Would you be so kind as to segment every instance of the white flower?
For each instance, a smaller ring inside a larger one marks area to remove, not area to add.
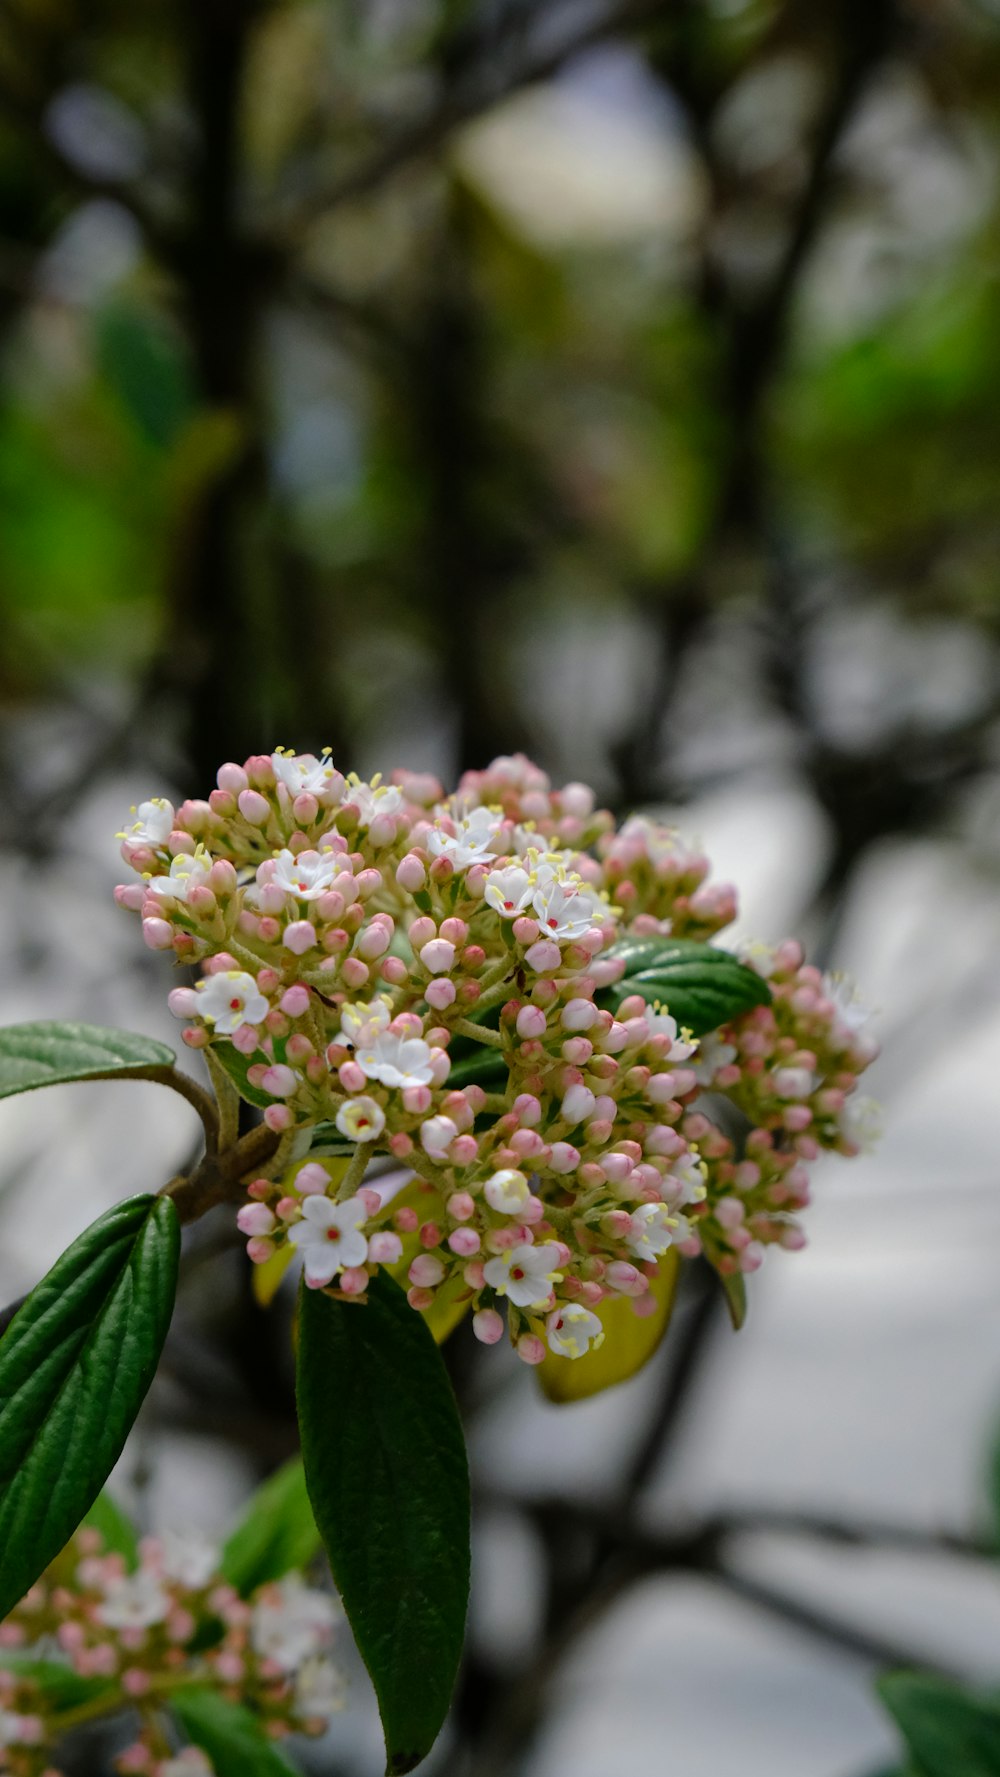
[[[105,1582],[103,1599],[95,1608],[95,1616],[106,1627],[118,1630],[147,1628],[165,1621],[170,1608],[170,1600],[158,1577],[148,1570],[141,1569],[134,1574],[115,1578]]]
[[[598,916],[593,895],[580,879],[559,880],[554,874],[542,876],[542,872],[531,896],[531,907],[544,936],[559,943],[573,942],[590,930]]]
[[[703,1161],[694,1152],[688,1152],[675,1159],[664,1181],[664,1186],[670,1189],[671,1199],[678,1205],[688,1205],[703,1201],[707,1194],[707,1170]]]
[[[653,1006],[647,1007],[646,1020],[652,1037],[666,1035],[670,1040],[670,1047],[666,1055],[667,1061],[679,1062],[687,1060],[699,1046],[695,1040],[687,1041],[678,1037],[678,1027],[675,1019],[658,1002]]]
[[[853,983],[843,975],[828,973],[823,974],[822,983],[823,993],[834,1005],[838,1024],[844,1033],[853,1036],[866,1028],[871,1018],[871,1012],[861,1001]]]
[[[447,857],[458,871],[474,864],[491,861],[496,854],[488,848],[496,837],[503,823],[502,813],[483,807],[478,807],[469,814],[455,821],[455,835],[437,827],[432,830],[427,839],[427,849],[432,855]]]
[[[380,997],[370,1002],[345,1003],[341,1008],[341,1024],[334,1040],[349,1047],[369,1048],[392,1019],[392,1006],[387,999]]]
[[[632,1231],[627,1239],[627,1243],[635,1255],[642,1261],[649,1261],[657,1258],[679,1239],[683,1239],[689,1231],[689,1226],[685,1219],[674,1214],[662,1203],[646,1203],[638,1207],[632,1214]]]
[[[299,755],[279,750],[271,755],[271,765],[279,782],[284,784],[290,795],[294,798],[303,793],[310,793],[318,797],[326,795],[339,784],[340,775],[333,766],[327,752],[318,760],[313,754]]]
[[[525,1175],[515,1169],[503,1169],[493,1174],[484,1187],[484,1195],[488,1204],[497,1212],[508,1215],[515,1215],[522,1211],[531,1194],[529,1183]]]
[[[198,845],[193,855],[182,853],[172,859],[168,874],[149,878],[147,885],[148,891],[159,899],[185,903],[189,900],[192,890],[206,883],[213,861],[203,846]]]
[[[689,866],[695,854],[681,838],[676,830],[642,815],[632,815],[623,824],[616,837],[616,842],[635,841],[644,849],[654,865],[672,872],[683,873]]]
[[[520,1244],[503,1252],[483,1265],[485,1281],[499,1294],[506,1295],[516,1307],[546,1307],[551,1300],[555,1283],[561,1281],[561,1274],[555,1268],[560,1254],[554,1243],[547,1242],[539,1245]]]
[[[525,910],[531,901],[533,890],[532,878],[526,870],[516,864],[490,871],[485,880],[484,897],[487,903],[504,918],[513,918]]]
[[[839,1115],[838,1124],[841,1136],[862,1152],[871,1152],[877,1145],[883,1133],[883,1119],[881,1106],[874,1098],[867,1096],[849,1098]]]
[[[22,1729],[22,1717],[4,1709],[0,1708],[0,1748],[17,1745],[21,1741]]]
[[[383,1110],[371,1096],[363,1095],[346,1100],[337,1112],[335,1122],[337,1130],[348,1139],[356,1142],[375,1141],[385,1128],[385,1118]]]
[[[325,893],[340,870],[340,861],[332,851],[304,851],[297,856],[286,848],[277,854],[270,881],[285,893],[301,901],[314,901]]]
[[[289,1574],[278,1583],[268,1586],[253,1609],[250,1631],[252,1645],[259,1658],[274,1660],[285,1672],[291,1672],[321,1652],[338,1620],[338,1610],[332,1599],[305,1584],[298,1574]]]
[[[172,804],[166,798],[153,798],[130,810],[137,818],[119,837],[135,845],[146,845],[159,848],[165,844],[174,826],[175,812]]]
[[[304,1719],[328,1718],[343,1708],[345,1699],[344,1681],[337,1667],[330,1661],[321,1657],[311,1657],[301,1665],[295,1682],[294,1706],[296,1713]]]
[[[399,1088],[431,1084],[434,1072],[431,1048],[423,1039],[385,1030],[378,1033],[374,1041],[356,1051],[356,1060],[367,1078],[376,1080],[386,1086]]]
[[[319,1286],[328,1285],[341,1270],[363,1265],[367,1256],[367,1240],[360,1230],[367,1218],[367,1212],[357,1196],[335,1204],[326,1196],[310,1195],[301,1204],[302,1219],[289,1230],[289,1240],[302,1254],[307,1282]]]
[[[807,1099],[813,1091],[815,1086],[814,1075],[808,1067],[780,1067],[773,1073],[771,1081],[775,1093],[780,1099],[788,1101],[801,1101]]]
[[[200,1749],[190,1746],[185,1748],[177,1755],[159,1763],[156,1768],[158,1777],[213,1777],[214,1768]]]
[[[717,1072],[735,1061],[738,1051],[734,1045],[723,1042],[716,1033],[708,1033],[699,1040],[698,1055],[692,1070],[700,1083],[707,1086],[711,1084]]]
[[[379,817],[396,815],[403,807],[405,801],[400,787],[381,783],[378,775],[368,784],[352,774],[347,781],[345,801],[358,811],[360,825],[368,827]]]
[[[197,1014],[214,1025],[216,1034],[229,1036],[243,1024],[260,1025],[270,1009],[268,1000],[261,994],[253,977],[241,970],[220,971],[198,982],[195,991],[198,997]]]
[[[168,1531],[162,1535],[162,1571],[167,1578],[193,1590],[204,1588],[218,1571],[221,1553],[215,1545],[193,1533]]]
[[[580,1304],[565,1304],[556,1308],[548,1317],[546,1323],[546,1338],[552,1353],[572,1359],[578,1358],[591,1349],[597,1349],[604,1340],[604,1328],[598,1316]]]

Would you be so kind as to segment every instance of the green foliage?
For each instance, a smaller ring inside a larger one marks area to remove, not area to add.
[[[101,1536],[105,1551],[117,1553],[123,1557],[129,1570],[134,1570],[138,1564],[138,1538],[135,1528],[107,1490],[102,1490],[82,1520],[82,1526],[97,1531]]]
[[[431,1334],[397,1285],[382,1273],[371,1282],[365,1307],[302,1288],[300,1308],[298,1407],[306,1476],[312,1505],[355,1639],[375,1685],[385,1735],[388,1773],[408,1772],[428,1753],[445,1719],[462,1649],[469,1582],[469,1481],[463,1434],[450,1382]]]
[[[321,1540],[310,1505],[302,1460],[294,1457],[267,1479],[254,1495],[242,1519],[223,1547],[221,1566],[226,1577],[244,1596],[266,1582],[279,1579],[290,1570],[306,1568],[321,1548]]]
[[[47,1085],[93,1078],[141,1076],[151,1068],[174,1068],[175,1056],[166,1045],[143,1036],[75,1022],[43,1021],[0,1028],[0,1099]]]
[[[734,1330],[739,1331],[745,1323],[747,1311],[747,1300],[745,1279],[741,1271],[726,1275],[719,1275]]]
[[[649,1004],[660,1003],[678,1023],[697,1037],[716,1029],[744,1011],[770,1003],[770,992],[764,979],[730,953],[709,944],[672,938],[628,938],[623,939],[603,955],[624,957],[627,969],[623,977],[597,997],[616,1009],[629,995],[640,994]]]
[[[912,1777],[996,1777],[1000,1767],[1000,1698],[979,1695],[946,1680],[917,1673],[900,1672],[882,1677],[876,1689],[901,1730],[912,1763]]]
[[[175,1294],[179,1251],[179,1223],[168,1198],[143,1195],[125,1201],[97,1220],[67,1250],[22,1305],[0,1342],[0,1618],[7,1614],[60,1551],[93,1504],[122,1447],[151,1382],[167,1332]]]
[[[217,1777],[289,1777],[295,1770],[266,1735],[262,1725],[249,1710],[208,1689],[182,1689],[172,1695],[170,1707],[185,1735],[207,1755]]]
[[[118,398],[139,434],[155,447],[166,449],[175,441],[194,414],[195,404],[192,384],[180,342],[159,317],[146,308],[127,302],[114,302],[101,312],[95,324],[96,366]]]
[[[58,1711],[70,1710],[92,1702],[106,1693],[111,1701],[119,1695],[117,1683],[102,1677],[85,1677],[78,1674],[67,1664],[61,1661],[41,1659],[32,1655],[4,1649],[0,1655],[0,1666],[16,1674],[20,1679],[36,1683],[43,1689],[48,1706]]]
[[[253,1058],[247,1058],[229,1042],[214,1043],[212,1050],[214,1058],[232,1082],[242,1099],[260,1109],[265,1109],[275,1101],[262,1090],[253,1086],[247,1078],[249,1068],[253,1063]]]

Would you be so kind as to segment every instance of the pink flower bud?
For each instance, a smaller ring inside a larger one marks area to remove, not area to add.
[[[268,1236],[276,1226],[275,1217],[269,1208],[263,1203],[255,1202],[243,1205],[238,1212],[236,1220],[239,1231],[248,1236]]]
[[[474,1335],[481,1342],[488,1345],[496,1344],[504,1335],[504,1322],[500,1314],[492,1309],[482,1309],[474,1314],[472,1324]]]
[[[266,1237],[253,1237],[247,1242],[247,1254],[253,1264],[262,1264],[266,1262],[273,1256],[275,1249],[274,1242]]]
[[[197,1016],[198,1006],[198,997],[194,990],[190,988],[179,987],[172,990],[168,995],[167,1003],[172,1014],[179,1018],[189,1018]]]
[[[424,888],[426,881],[426,870],[421,858],[412,852],[405,855],[396,868],[396,882],[407,893],[416,893]]]
[[[261,1080],[261,1088],[272,1096],[278,1098],[286,1098],[292,1096],[298,1088],[299,1079],[292,1069],[283,1064],[277,1064],[266,1069]]]
[[[310,1003],[310,994],[308,988],[300,983],[296,983],[287,989],[280,999],[279,1004],[282,1011],[291,1018],[298,1018],[302,1016],[308,1011]]]
[[[583,1122],[592,1115],[597,1101],[594,1094],[585,1086],[581,1084],[571,1085],[563,1098],[561,1106],[561,1117],[572,1126]]]
[[[521,944],[527,946],[532,944],[538,937],[539,930],[537,921],[530,916],[522,915],[514,919],[512,928],[515,939]]]
[[[407,1275],[411,1283],[422,1288],[436,1287],[442,1280],[445,1274],[445,1267],[441,1260],[433,1254],[423,1253],[416,1256],[409,1266]]]
[[[420,1142],[426,1153],[433,1159],[443,1159],[451,1145],[458,1135],[458,1131],[453,1121],[446,1116],[435,1116],[422,1124],[420,1131]]]
[[[251,826],[260,827],[268,821],[270,814],[270,805],[264,796],[254,789],[247,789],[238,795],[238,806],[243,817]]]
[[[479,1147],[477,1139],[470,1133],[464,1133],[457,1138],[450,1151],[450,1156],[455,1165],[462,1166],[470,1164],[477,1158]]]
[[[389,924],[378,924],[374,922],[360,934],[355,947],[356,954],[368,961],[376,960],[385,954],[392,940],[393,930]]]
[[[446,974],[453,968],[455,960],[455,945],[444,939],[436,938],[422,945],[419,951],[420,961],[430,974]]]
[[[284,947],[296,955],[302,955],[317,944],[317,936],[312,921],[306,920],[293,921],[286,927],[283,939]]]
[[[347,1267],[340,1275],[339,1286],[344,1295],[361,1295],[366,1289],[369,1282],[369,1275],[365,1267]]]
[[[142,920],[142,936],[147,947],[153,950],[165,950],[173,945],[174,934],[171,926],[165,919],[153,917]]]
[[[550,972],[557,969],[561,962],[561,954],[558,944],[551,940],[540,939],[525,952],[525,960],[530,968],[540,973]]]
[[[454,1002],[456,995],[456,988],[453,982],[446,978],[437,978],[428,983],[425,996],[429,1005],[439,1011],[443,1011]]]
[[[411,1115],[424,1116],[431,1107],[434,1098],[428,1086],[421,1085],[405,1087],[402,1096],[404,1109]]]
[[[559,1141],[552,1145],[550,1152],[549,1165],[550,1169],[558,1174],[567,1174],[576,1170],[580,1162],[580,1153],[571,1144]]]
[[[345,959],[341,971],[344,982],[347,987],[353,990],[359,989],[365,985],[369,978],[369,970],[366,964],[357,956],[350,956]]]
[[[287,1105],[270,1105],[264,1112],[263,1120],[271,1130],[277,1133],[284,1133],[291,1125],[293,1121],[292,1114]]]
[[[648,1290],[648,1280],[635,1266],[625,1261],[615,1260],[607,1267],[606,1280],[610,1288],[621,1294],[632,1296],[639,1296]]]
[[[516,1028],[520,1037],[527,1039],[543,1037],[546,1031],[547,1023],[544,1011],[539,1007],[533,1004],[522,1006],[517,1015],[516,1022]]]
[[[374,1234],[369,1241],[368,1256],[372,1263],[387,1265],[397,1264],[402,1255],[402,1243],[398,1235],[390,1231],[384,1231]]]
[[[527,1334],[522,1334],[519,1338],[515,1347],[518,1357],[527,1364],[534,1366],[541,1364],[544,1360],[547,1354],[544,1342],[535,1335]]]
[[[461,1257],[468,1258],[474,1255],[480,1249],[480,1236],[475,1230],[468,1227],[460,1227],[453,1230],[449,1236],[447,1243],[452,1252]]]
[[[232,762],[227,762],[220,767],[217,773],[217,784],[220,790],[228,793],[234,797],[239,797],[248,787],[249,780],[246,773],[240,765]]]

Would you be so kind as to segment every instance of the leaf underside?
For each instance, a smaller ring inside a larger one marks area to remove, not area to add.
[[[0,1341],[0,1619],[15,1605],[64,1546],[97,1497],[122,1448],[155,1371],[169,1323],[175,1293],[179,1247],[179,1223],[170,1199],[143,1195],[119,1204],[84,1232],[29,1295]]]
[[[351,1628],[376,1689],[386,1742],[388,1772],[405,1773],[426,1756],[446,1716],[462,1650],[469,1581],[469,1476],[463,1434],[451,1386],[429,1329],[394,1282],[382,1272],[373,1279],[364,1307],[302,1288],[298,1362],[298,1407],[307,1482],[314,1512]]]

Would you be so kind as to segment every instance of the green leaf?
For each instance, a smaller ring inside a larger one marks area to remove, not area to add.
[[[223,1547],[221,1566],[225,1577],[244,1595],[269,1581],[278,1580],[291,1570],[306,1568],[322,1546],[307,1494],[303,1463],[297,1456],[277,1470],[255,1493],[244,1516]]]
[[[445,1720],[461,1654],[469,1584],[469,1478],[463,1434],[449,1379],[430,1331],[397,1284],[380,1272],[370,1284],[367,1304],[349,1303],[303,1287],[301,1292],[297,1392],[305,1471],[312,1505],[356,1642],[375,1684],[386,1742],[388,1773],[407,1773],[426,1756]]]
[[[30,1294],[0,1341],[0,1618],[7,1614],[61,1550],[93,1504],[120,1452],[153,1377],[168,1327],[175,1294],[180,1236],[176,1212],[169,1198],[142,1195],[121,1203],[85,1230]]]
[[[1000,1769],[1000,1699],[978,1695],[945,1680],[917,1673],[901,1672],[887,1675],[878,1681],[877,1690],[899,1727],[914,1765],[915,1777],[996,1777]]]
[[[615,1009],[630,995],[639,994],[650,1004],[657,1002],[666,1008],[681,1029],[686,1028],[697,1037],[715,1029],[753,1007],[770,1003],[771,995],[766,982],[753,970],[730,953],[712,945],[667,937],[621,940],[601,955],[625,958],[625,976],[598,995],[599,1000]]]
[[[719,1274],[734,1331],[739,1331],[745,1323],[747,1311],[747,1300],[745,1280],[743,1273],[736,1272],[727,1275]]]
[[[26,1653],[4,1650],[0,1655],[0,1667],[16,1674],[19,1679],[37,1684],[45,1694],[47,1705],[58,1711],[76,1708],[106,1693],[110,1699],[120,1696],[118,1683],[105,1677],[84,1677],[76,1673],[68,1664],[55,1660],[40,1659]]]
[[[245,1707],[227,1700],[216,1691],[191,1687],[171,1694],[170,1708],[189,1740],[206,1754],[217,1777],[287,1777],[295,1771],[266,1734],[260,1721]]]
[[[132,302],[118,301],[106,307],[96,320],[96,354],[99,371],[113,389],[137,430],[152,444],[164,449],[174,441],[195,411],[193,387],[180,338],[159,315]]]
[[[266,1109],[274,1103],[274,1099],[261,1089],[250,1085],[247,1076],[249,1068],[253,1063],[254,1057],[246,1057],[229,1042],[221,1041],[212,1045],[213,1056],[235,1086],[241,1098],[260,1109]]]
[[[176,1057],[166,1045],[143,1036],[81,1023],[45,1021],[0,1028],[0,1098],[48,1085],[85,1079],[143,1075],[150,1069],[174,1068]]]
[[[133,1572],[138,1565],[138,1537],[135,1528],[107,1490],[102,1490],[81,1521],[81,1526],[97,1531],[102,1539],[105,1551],[121,1554],[129,1570]]]

